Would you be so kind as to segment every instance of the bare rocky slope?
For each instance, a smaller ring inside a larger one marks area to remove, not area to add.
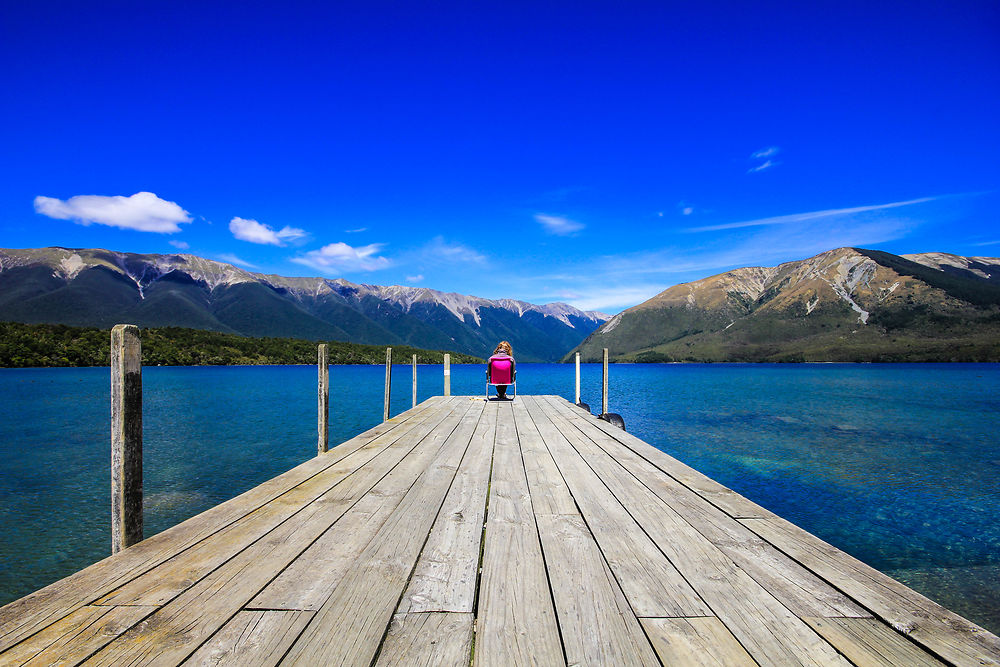
[[[417,287],[356,284],[340,279],[289,277],[252,273],[232,265],[187,254],[132,254],[99,249],[42,248],[38,249],[0,249],[0,320],[28,323],[53,323],[107,328],[121,322],[147,327],[177,326],[253,336],[273,336],[387,345],[405,345],[486,356],[499,339],[510,340],[522,361],[550,361],[560,358],[608,318],[605,314],[581,311],[561,302],[542,305],[507,299],[493,300]]]
[[[613,360],[627,361],[1000,361],[1000,259],[933,253],[900,256],[856,248],[838,248],[804,260],[768,267],[741,268],[694,282],[674,286],[647,301],[610,318],[578,347],[584,361],[598,361],[605,346]]]

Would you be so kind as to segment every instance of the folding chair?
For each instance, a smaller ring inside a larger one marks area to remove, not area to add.
[[[506,355],[493,355],[488,361],[487,371],[486,398],[489,401],[490,388],[500,385],[505,385],[508,387],[509,395],[512,400],[516,397],[516,371],[513,359]]]

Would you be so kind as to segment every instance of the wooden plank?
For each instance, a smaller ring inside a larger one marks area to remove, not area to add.
[[[376,666],[387,667],[467,667],[470,662],[473,633],[473,615],[469,613],[432,613],[401,613],[394,616],[385,641],[376,661]]]
[[[560,415],[553,415],[553,421],[561,423],[569,435],[568,439],[614,495],[645,530],[657,545],[755,659],[763,663],[838,665],[847,663],[833,648],[687,522],[674,510],[577,429],[567,428],[568,424]]]
[[[182,664],[187,666],[216,667],[269,667],[277,665],[311,618],[313,612],[277,610],[240,611],[218,632]]]
[[[432,611],[473,612],[491,467],[492,467],[496,426],[495,411],[480,420],[471,440],[469,448],[420,556],[410,582],[397,610],[399,612],[428,612]],[[474,403],[481,414],[485,403]]]
[[[0,608],[0,652],[82,606],[91,602],[147,571],[182,550],[202,540],[250,513],[371,442],[390,433],[407,422],[407,418],[426,415],[434,410],[440,399],[432,398],[420,405],[417,409],[393,419],[347,441],[326,454],[314,458],[246,492],[76,573]]]
[[[523,402],[514,402],[512,406],[518,441],[519,441],[533,509],[536,515],[543,514],[580,514],[576,504],[540,433],[529,415]]]
[[[663,665],[685,665],[709,667],[730,667],[753,666],[758,665],[727,628],[716,616],[676,618],[642,618],[641,622],[647,633]]]
[[[360,555],[288,653],[286,660],[289,664],[323,665],[328,664],[372,664],[405,586],[468,446],[475,429],[475,422],[468,422],[454,430],[440,449],[437,457],[421,474],[372,540]]]
[[[273,581],[264,588],[248,606],[252,608],[319,610],[349,570],[356,564],[362,553],[400,503],[417,477],[433,459],[457,426],[466,430],[474,428],[481,414],[481,406],[453,403],[455,410],[427,436],[428,441],[420,450],[411,453],[362,498],[355,505]]]
[[[838,591],[697,494],[606,433],[587,427],[587,417],[564,401],[549,399],[547,403],[579,431],[588,433],[596,444],[645,485],[773,595],[798,616],[824,617],[843,616],[871,617],[870,613],[860,607]]]
[[[197,582],[203,577],[288,519],[380,456],[390,456],[390,465],[398,461],[412,445],[412,438],[421,439],[451,413],[445,410],[439,410],[423,420],[414,420],[411,426],[395,430],[389,435],[366,445],[247,516],[161,564],[124,586],[99,599],[97,604],[144,604],[163,605]],[[338,499],[338,504],[352,503],[356,498],[349,494]]]
[[[636,615],[661,617],[672,616],[706,615],[711,612],[700,597],[580,456],[550,419],[543,406],[533,397],[523,397],[528,411],[566,481],[609,565]]]
[[[0,654],[0,665],[11,666],[39,667],[53,665],[74,665],[109,643],[132,626],[155,611],[156,607],[144,606],[126,606],[110,607],[89,605],[80,608],[34,635]]]
[[[249,547],[167,603],[140,627],[134,628],[85,663],[96,665],[138,665],[159,662],[178,662],[186,658],[258,593],[264,585],[283,570],[338,519],[348,508],[368,491],[412,449],[421,445],[408,439],[405,444],[395,445],[372,461]]]
[[[798,527],[780,518],[741,520],[744,525],[859,603],[895,629],[939,657],[956,664],[1000,665],[1000,638],[956,614]]]
[[[603,556],[581,515],[536,515],[536,518],[567,660],[570,665],[612,664],[621,665],[660,665],[632,610],[623,598],[621,605],[614,589],[619,586],[605,567]]]
[[[911,667],[940,667],[945,664],[934,657],[880,621],[872,618],[804,618],[805,621],[858,667],[894,667],[900,665]]]
[[[497,417],[497,434],[485,534],[474,662],[480,667],[541,664],[566,664],[561,646],[554,610],[515,429],[512,422],[513,414],[509,404],[490,402],[486,411]]]

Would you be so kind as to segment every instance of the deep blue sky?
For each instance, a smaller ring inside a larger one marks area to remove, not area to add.
[[[899,253],[937,251],[996,256],[1000,249],[1000,4],[989,2],[677,3],[230,3],[3,3],[0,18],[0,247],[102,247],[131,252],[189,252],[270,273],[340,277],[357,282],[417,285],[481,296],[544,302],[560,300],[613,313],[675,284],[742,265],[772,265],[847,244]]]

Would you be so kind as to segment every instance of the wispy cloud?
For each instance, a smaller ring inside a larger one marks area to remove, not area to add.
[[[771,146],[757,151],[752,154],[750,158],[757,159],[766,159],[772,157],[776,155],[780,152],[779,148],[775,146]]]
[[[172,240],[168,243],[177,249],[186,250],[190,248],[190,245],[186,242],[178,240]]]
[[[343,231],[346,233],[359,233],[367,231],[368,227],[359,227],[361,228],[349,229]]]
[[[234,254],[230,253],[222,253],[215,256],[220,260],[228,263],[235,264],[254,269],[259,268],[257,265],[242,259]]]
[[[989,241],[983,242],[973,243],[970,245],[977,247],[995,245],[1000,245],[1000,240],[995,240],[993,241]]]
[[[763,163],[759,165],[752,167],[748,169],[747,173],[754,173],[763,171],[771,168],[777,166],[778,162],[770,160],[768,160]]]
[[[294,257],[291,261],[310,267],[324,273],[333,273],[368,272],[388,268],[392,262],[387,258],[377,255],[385,245],[379,243],[356,247],[351,246],[341,241],[324,246],[318,250],[310,251],[298,257]]]
[[[666,288],[659,284],[645,284],[640,285],[597,288],[590,290],[583,296],[571,300],[570,304],[582,310],[590,310],[613,313],[643,302],[662,292]]]
[[[637,304],[676,284],[702,279],[741,266],[774,266],[783,262],[802,259],[839,247],[875,247],[907,237],[925,225],[945,225],[950,218],[952,206],[936,202],[946,197],[927,197],[903,202],[816,211],[715,226],[704,231],[717,228],[734,230],[730,233],[698,235],[681,244],[634,252],[577,259],[553,257],[546,272],[522,271],[500,277],[509,292],[550,298],[561,291],[566,292],[566,302],[580,308],[614,312]],[[537,285],[547,285],[547,289],[539,292]]]
[[[554,216],[539,213],[534,216],[535,220],[540,223],[547,233],[555,235],[566,236],[574,234],[585,228],[585,224],[560,216]]]
[[[436,236],[429,242],[419,249],[415,258],[420,261],[438,264],[452,264],[456,262],[471,264],[484,264],[488,261],[485,255],[474,249],[461,243],[448,241],[442,236]]]
[[[34,201],[35,211],[50,218],[68,220],[86,226],[97,224],[131,230],[161,233],[175,233],[181,231],[179,224],[192,222],[191,216],[176,203],[164,200],[149,192],[140,192],[130,196],[77,195],[66,200],[42,196],[36,197]]]
[[[896,208],[934,201],[940,197],[926,197],[912,200],[875,205],[836,209],[831,209],[764,218],[692,228],[685,230],[691,232],[704,232],[725,230],[749,227],[779,225],[796,224],[821,219],[848,216],[861,213]]]
[[[406,276],[405,280],[409,283],[418,283],[423,281],[425,277],[421,274],[411,276]]]
[[[309,235],[304,230],[287,226],[277,231],[268,225],[264,224],[252,219],[246,219],[235,217],[230,221],[229,228],[235,238],[252,243],[265,245],[284,246],[287,241],[299,241],[304,239]]]
[[[776,160],[772,159],[780,152],[780,148],[775,146],[770,146],[757,151],[751,154],[750,159],[755,161],[764,160],[764,162],[751,166],[746,173],[757,173],[774,167],[781,163]]]

